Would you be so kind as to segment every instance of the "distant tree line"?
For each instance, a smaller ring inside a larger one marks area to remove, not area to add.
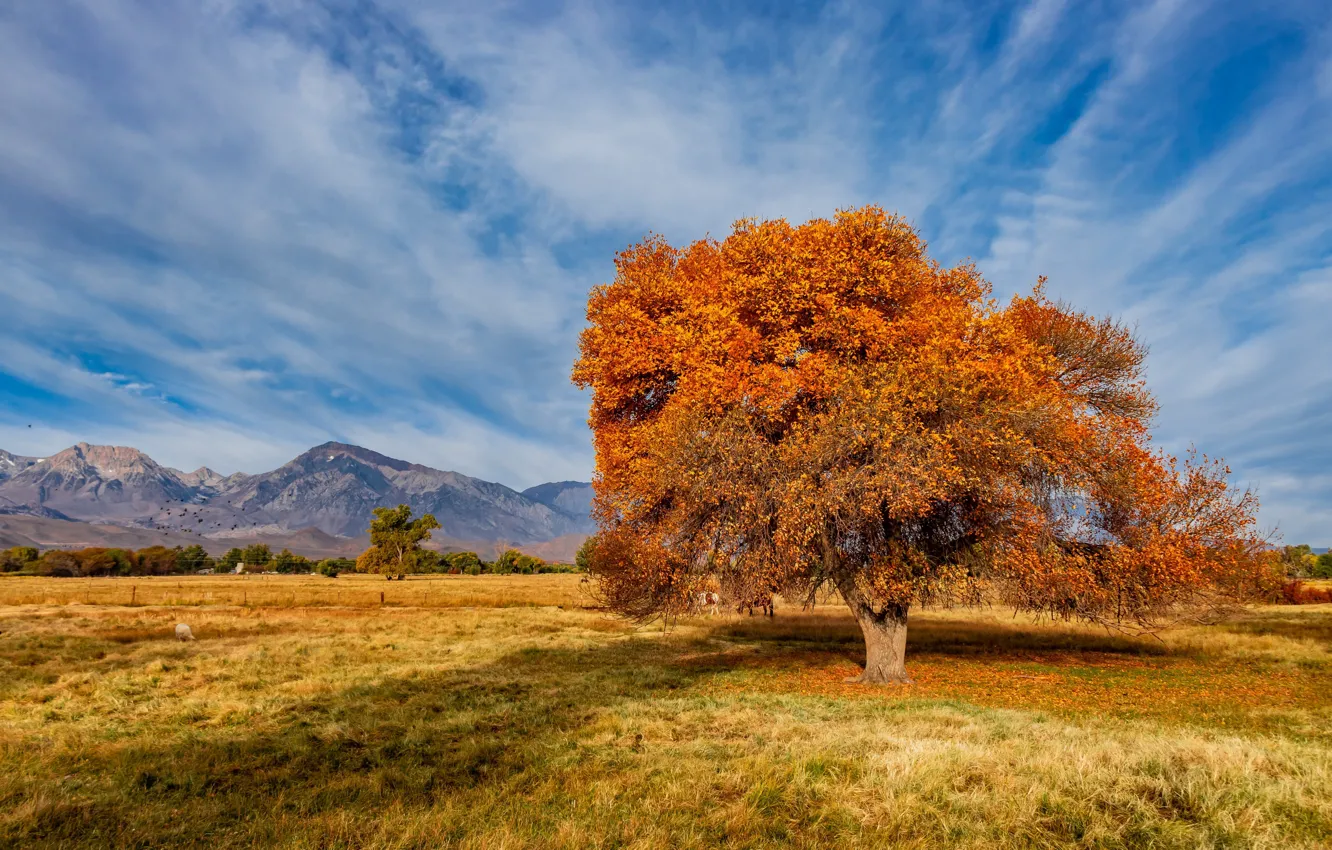
[[[172,548],[155,546],[137,550],[118,548],[91,547],[79,550],[49,550],[43,553],[33,547],[16,547],[0,552],[0,572],[57,577],[141,576],[197,574],[211,572],[233,572],[243,563],[245,572],[271,572],[292,574],[317,572],[326,575],[333,575],[353,569],[355,562],[349,559],[338,558],[315,561],[285,549],[274,555],[266,544],[257,544],[244,549],[233,548],[220,558],[213,558],[199,544]]]
[[[579,571],[579,566],[554,563],[508,548],[493,561],[484,561],[473,551],[442,554],[422,548],[421,544],[431,538],[431,531],[441,527],[434,516],[428,513],[413,519],[410,506],[401,504],[395,508],[379,507],[374,509],[374,516],[369,529],[371,544],[355,561],[356,572],[384,575],[390,579],[415,573],[480,574],[529,574]]]
[[[510,548],[488,561],[470,551],[443,554],[415,546],[401,560],[387,558],[379,551],[354,560],[346,558],[311,559],[284,549],[274,555],[266,543],[231,549],[219,558],[213,558],[199,545],[169,548],[157,545],[138,550],[97,547],[74,550],[49,550],[44,553],[34,547],[19,546],[0,551],[0,573],[64,577],[150,576],[195,574],[202,572],[234,572],[242,565],[245,573],[316,574],[334,577],[341,573],[357,571],[393,576],[411,574],[446,574],[463,575],[565,573],[585,571],[593,538],[579,552],[576,564],[552,563]]]
[[[214,567],[214,561],[201,546],[197,545],[171,548],[156,546],[135,550],[116,548],[92,547],[79,550],[49,550],[43,553],[33,547],[15,547],[0,552],[0,573],[19,573],[58,577],[172,575],[193,573]]]
[[[1313,578],[1332,579],[1332,550],[1316,555],[1309,545],[1284,546],[1280,556],[1289,578]]]
[[[552,562],[511,549],[506,550],[492,560],[485,560],[478,553],[471,551],[443,553],[423,549],[412,559],[404,563],[402,572],[377,563],[373,558],[353,562],[355,571],[359,572],[392,576],[414,574],[443,574],[462,575],[570,573],[582,571],[575,564]]]

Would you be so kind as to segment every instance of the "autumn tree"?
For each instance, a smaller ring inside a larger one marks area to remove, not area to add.
[[[80,575],[92,576],[129,575],[139,572],[139,560],[133,551],[116,548],[90,547],[72,553],[79,561],[81,565]]]
[[[784,221],[741,221],[724,241],[703,240],[679,249],[654,236],[618,255],[616,280],[591,292],[574,382],[593,391],[590,417],[596,453],[594,514],[600,528],[590,567],[607,605],[636,620],[682,614],[699,588],[716,585],[733,601],[777,593],[811,602],[823,588],[835,589],[858,621],[866,642],[865,682],[903,681],[907,616],[913,605],[1002,601],[1028,611],[1145,629],[1264,590],[1270,564],[1254,531],[1255,497],[1229,488],[1224,464],[1191,456],[1181,463],[1150,448],[1149,423],[1157,407],[1142,381],[1145,348],[1125,327],[1047,299],[1041,285],[1001,306],[974,266],[940,267],[906,221],[871,206],[795,227]]]
[[[138,550],[135,555],[137,562],[137,567],[133,572],[139,575],[168,575],[177,571],[180,548],[171,549],[159,545]]]
[[[44,576],[63,577],[77,577],[83,575],[83,565],[78,556],[71,552],[58,550],[50,550],[43,554],[41,558],[33,564],[39,574]]]
[[[421,543],[430,539],[431,531],[441,527],[432,514],[425,514],[413,520],[410,506],[401,503],[397,508],[377,507],[373,512],[375,517],[371,522],[369,533],[372,545],[357,558],[356,571],[388,575],[401,575],[415,571]]]

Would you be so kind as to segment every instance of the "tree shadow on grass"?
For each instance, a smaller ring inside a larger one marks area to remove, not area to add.
[[[1273,636],[1298,640],[1311,640],[1332,650],[1332,606],[1287,606],[1262,609],[1248,613],[1231,621],[1221,624],[1220,628],[1233,633],[1249,636]]]
[[[651,810],[652,776],[663,770],[661,760],[649,764],[634,726],[647,713],[672,719],[692,708],[717,710],[706,682],[739,666],[828,664],[830,654],[860,658],[860,635],[848,617],[809,615],[688,623],[691,632],[666,639],[633,637],[590,649],[526,648],[484,665],[430,673],[405,672],[276,708],[271,715],[225,727],[167,726],[160,735],[76,746],[20,745],[2,753],[7,767],[22,766],[20,778],[0,800],[1,846],[452,846],[493,830],[511,845],[538,845],[586,802],[592,787],[613,788],[617,806],[638,815]],[[911,653],[955,656],[1010,656],[1029,651],[1142,653],[1133,641],[1083,630],[921,616],[913,624]],[[590,828],[608,830],[605,844],[630,843],[604,812]],[[707,812],[689,809],[676,815],[695,830]],[[420,835],[397,834],[417,815]],[[705,795],[711,774],[695,777]],[[192,645],[172,648],[171,654],[196,651]]]
[[[155,661],[171,665],[188,662],[195,650],[191,647],[207,647],[211,641],[230,638],[249,639],[282,632],[278,626],[260,623],[228,628],[209,628],[200,638],[207,637],[207,643],[182,643],[174,636],[173,617],[163,618],[163,625],[148,627],[87,627],[75,632],[18,633],[10,635],[0,633],[0,701],[31,687],[52,684],[69,674],[91,674],[99,676],[139,667]]]
[[[1047,622],[1036,624],[1023,620],[1014,620],[1011,624],[993,619],[971,620],[932,617],[925,612],[911,615],[907,640],[907,658],[921,654],[968,657],[1019,658],[1035,653],[1080,655],[1089,654],[1124,656],[1166,656],[1176,651],[1154,639]],[[777,647],[843,654],[864,662],[863,638],[857,625],[848,615],[801,612],[773,618],[743,618],[722,622],[708,629],[713,636],[724,639],[750,641]]]
[[[681,697],[712,668],[677,663],[688,642],[633,639],[590,650],[524,649],[488,665],[426,675],[394,678],[295,703],[259,723],[265,730],[169,728],[159,740],[43,753],[39,774],[27,776],[18,794],[0,802],[0,846],[213,846],[322,842],[302,834],[299,823],[334,812],[350,812],[370,823],[386,809],[428,808],[467,796],[482,803],[502,795],[515,801],[554,772],[575,770],[582,758],[611,759],[630,754],[638,743],[630,736],[588,749],[586,728],[624,704]],[[455,837],[440,836],[425,846],[449,844]]]

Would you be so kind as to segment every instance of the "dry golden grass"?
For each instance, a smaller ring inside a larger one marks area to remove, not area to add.
[[[79,591],[79,580],[0,579],[0,846],[569,847],[1319,847],[1332,837],[1332,605],[1258,609],[1227,625],[1170,633],[1161,641],[1120,637],[1077,626],[1036,623],[999,612],[926,612],[911,619],[911,686],[870,691],[841,683],[861,652],[853,622],[834,606],[803,612],[780,606],[776,619],[721,617],[638,630],[593,610],[577,575],[411,580],[227,577],[109,580]],[[199,640],[176,643],[171,628],[183,620]],[[138,600],[183,603],[124,606],[132,583]]]
[[[335,579],[314,575],[227,575],[54,579],[0,575],[0,606],[89,604],[193,606],[314,607],[451,607],[587,606],[593,604],[580,576],[569,574],[545,574],[519,577],[492,575],[471,576],[417,575],[400,582],[373,575],[344,574]]]

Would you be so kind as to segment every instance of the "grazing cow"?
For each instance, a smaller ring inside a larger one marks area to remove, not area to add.
[[[176,639],[179,641],[191,641],[196,640],[189,625],[181,623],[176,625],[175,630]]]
[[[720,598],[718,594],[712,591],[703,591],[694,594],[690,607],[693,613],[701,614],[706,609],[710,617],[717,614]]]

